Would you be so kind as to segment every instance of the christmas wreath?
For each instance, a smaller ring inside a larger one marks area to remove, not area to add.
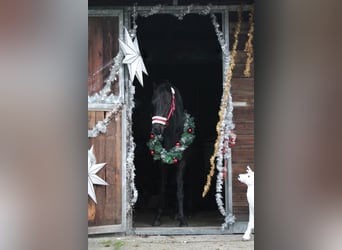
[[[195,137],[195,126],[194,119],[187,113],[185,113],[185,119],[183,131],[180,140],[176,142],[175,146],[168,150],[163,147],[161,143],[163,139],[162,135],[156,135],[151,132],[149,141],[147,144],[150,150],[150,154],[152,155],[154,160],[161,160],[165,163],[170,164],[176,164],[182,159],[183,153],[193,141]]]

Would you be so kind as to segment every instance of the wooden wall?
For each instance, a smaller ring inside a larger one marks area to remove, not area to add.
[[[106,134],[101,134],[95,138],[90,138],[88,142],[88,149],[94,144],[94,153],[97,159],[97,163],[107,163],[105,167],[96,174],[103,179],[109,184],[108,186],[94,185],[97,201],[97,205],[88,197],[88,226],[93,226],[121,224],[122,206],[122,171],[121,167],[122,159],[122,139],[121,114],[119,113],[111,122],[108,126]],[[104,85],[104,81],[108,76],[112,58],[118,53],[118,17],[88,17],[88,95],[92,95],[102,89]],[[92,129],[98,121],[103,120],[106,116],[106,111],[88,111],[88,129]],[[112,90],[114,94],[118,94],[118,81],[116,81]]]
[[[88,20],[88,95],[92,95],[98,92],[102,89],[104,85],[104,81],[109,74],[109,70],[111,65],[112,65],[111,61],[118,52],[119,48],[118,39],[119,30],[118,25],[118,17],[89,17]],[[114,84],[113,92],[116,94],[118,93],[118,80]]]
[[[89,139],[88,148],[94,145],[94,153],[97,159],[97,163],[108,163],[96,174],[103,179],[109,184],[108,186],[94,185],[97,201],[97,205],[88,197],[88,226],[121,224],[122,191],[122,178],[121,161],[122,163],[121,146],[122,141],[121,132],[121,116],[120,114],[107,126],[107,133],[104,135],[102,134],[94,138]],[[93,128],[97,122],[97,121],[105,119],[106,112],[100,111],[88,111],[88,128]]]
[[[239,37],[238,53],[236,59],[236,66],[233,73],[231,91],[233,102],[247,102],[247,107],[234,107],[233,116],[234,114],[233,120],[236,126],[235,131],[237,135],[237,139],[235,147],[232,149],[233,185],[233,213],[239,218],[243,217],[245,219],[248,214],[248,206],[246,194],[247,186],[241,183],[237,180],[239,173],[246,173],[246,166],[249,165],[253,170],[255,166],[254,160],[254,76],[254,64],[251,65],[251,77],[245,77],[243,73],[245,66],[247,55],[243,50],[247,39],[247,35],[249,28],[248,15],[244,15],[244,19]],[[230,36],[232,39],[236,23],[236,17],[232,16],[235,20],[230,23]],[[230,45],[234,42],[231,38]]]

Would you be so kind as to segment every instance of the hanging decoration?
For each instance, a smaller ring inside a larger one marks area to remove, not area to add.
[[[141,85],[143,86],[143,78],[142,73],[143,71],[146,75],[148,74],[141,55],[139,48],[138,41],[136,35],[134,41],[133,40],[129,34],[126,28],[124,28],[124,37],[125,42],[119,39],[120,47],[123,52],[125,56],[122,62],[123,64],[127,64],[130,76],[130,80],[133,81],[135,76],[136,76]]]
[[[123,58],[123,54],[120,50],[119,52],[113,59],[113,64],[110,70],[110,73],[108,77],[105,81],[105,85],[103,89],[96,93],[92,96],[88,96],[88,104],[114,104],[113,109],[109,112],[104,120],[98,121],[94,128],[88,130],[88,138],[92,138],[96,137],[101,133],[107,133],[107,127],[110,122],[113,118],[115,116],[122,110],[123,105],[123,101],[117,96],[113,95],[113,93],[109,94],[111,91],[112,82],[116,80],[118,76],[122,62]],[[93,74],[100,73],[98,71]]]
[[[249,24],[250,28],[247,37],[248,35],[248,39],[246,42],[244,51],[247,53],[247,57],[246,64],[244,72],[244,76],[246,77],[250,77],[251,75],[251,65],[254,59],[253,58],[253,47],[252,40],[253,42],[254,24],[254,8],[253,5],[249,14]]]
[[[102,134],[107,132],[107,127],[111,120],[115,117],[116,117],[119,112],[121,112],[123,106],[120,102],[119,104],[114,104],[114,106],[112,110],[108,113],[107,114],[105,119],[97,122],[97,123],[93,129],[89,130],[88,131],[88,138],[92,138],[97,137],[101,132]]]
[[[127,90],[128,94],[127,97],[127,101],[126,118],[125,116],[127,126],[126,127],[127,152],[126,159],[127,159],[126,164],[126,182],[129,183],[129,194],[128,201],[129,199],[129,204],[126,211],[127,213],[132,212],[134,204],[135,204],[138,198],[138,192],[135,185],[135,169],[134,158],[135,144],[133,136],[132,125],[132,116],[133,110],[135,106],[134,100],[135,90],[135,86],[132,84],[127,84]],[[131,39],[136,39],[136,35],[137,25],[133,22],[133,29],[131,29],[129,33],[131,34]],[[132,81],[129,82],[132,83]]]
[[[232,49],[228,70],[225,73],[225,80],[223,86],[223,93],[221,101],[220,110],[218,114],[219,116],[219,120],[216,127],[217,135],[218,135],[214,146],[214,152],[210,159],[211,168],[209,173],[207,176],[207,181],[202,194],[202,198],[208,193],[211,183],[211,179],[214,174],[215,168],[215,159],[216,161],[217,176],[216,189],[216,202],[221,214],[226,217],[225,221],[222,225],[222,229],[226,227],[228,223],[233,224],[236,218],[231,214],[227,214],[223,202],[222,188],[224,179],[225,167],[221,164],[228,161],[231,156],[231,150],[229,146],[229,137],[234,138],[235,143],[236,135],[232,131],[235,127],[232,120],[233,116],[233,111],[232,98],[230,92],[232,73],[235,66],[235,59],[239,33],[241,28],[242,16],[242,5],[238,12],[238,20],[234,36],[234,43]]]
[[[138,198],[138,192],[135,185],[135,172],[134,157],[135,143],[133,138],[132,125],[132,112],[135,105],[134,102],[135,87],[132,83],[127,86],[128,95],[127,106],[126,125],[127,123],[126,130],[127,149],[126,174],[127,174],[126,179],[127,183],[129,183],[129,193],[130,197],[128,197],[129,202],[129,206],[127,206],[127,213],[132,211],[133,207],[136,202]],[[133,35],[136,34],[136,27],[133,31]]]
[[[185,119],[183,131],[180,140],[176,143],[174,147],[167,151],[162,145],[162,139],[163,141],[162,135],[156,135],[151,132],[149,141],[147,144],[150,150],[151,155],[152,155],[154,160],[161,160],[165,163],[170,164],[176,164],[182,159],[183,153],[189,146],[193,141],[195,137],[195,126],[194,119],[187,113],[185,113]]]
[[[93,201],[97,204],[96,196],[95,191],[93,186],[94,184],[101,185],[108,185],[108,183],[95,174],[106,165],[106,163],[104,163],[96,164],[96,158],[93,151],[93,145],[89,151],[88,149],[88,194]]]
[[[97,93],[91,96],[88,96],[88,104],[100,103],[103,104],[122,103],[122,100],[118,99],[120,98],[112,93],[110,95],[112,83],[116,80],[119,73],[120,68],[122,64],[123,54],[120,50],[119,52],[113,59],[113,64],[110,69],[110,73],[109,75],[105,81],[105,86]],[[104,69],[106,67],[102,67],[101,69],[95,72],[92,76],[93,77]]]

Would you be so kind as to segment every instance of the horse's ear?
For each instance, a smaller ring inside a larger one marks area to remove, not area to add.
[[[249,167],[251,166],[247,166],[247,171],[248,173],[252,172],[251,168]]]

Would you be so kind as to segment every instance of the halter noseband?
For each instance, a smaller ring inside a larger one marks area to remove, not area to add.
[[[153,116],[152,119],[152,124],[158,123],[162,125],[167,126],[168,122],[176,108],[175,103],[175,91],[172,86],[171,88],[172,98],[171,102],[171,106],[168,114],[167,117],[159,116]]]

